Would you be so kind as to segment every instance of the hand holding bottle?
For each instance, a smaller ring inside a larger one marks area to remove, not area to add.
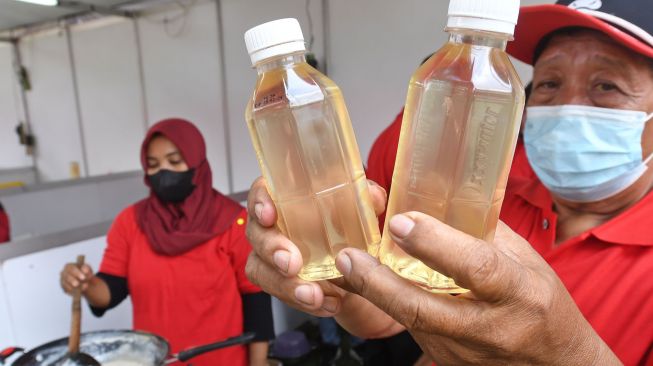
[[[458,296],[430,293],[412,285],[363,251],[350,248],[344,249],[337,255],[336,264],[344,276],[344,282],[306,282],[296,276],[302,264],[301,256],[296,246],[275,228],[276,210],[263,181],[259,178],[252,187],[248,201],[248,237],[254,248],[248,262],[246,270],[250,280],[292,307],[317,316],[334,316],[350,333],[367,338],[388,337],[407,328],[423,349],[438,365],[481,364],[519,364],[554,365],[587,364],[616,365],[621,363],[587,322],[554,272],[527,242],[500,222],[492,244],[454,229],[429,216],[412,212],[391,218],[389,230],[398,246],[433,269],[451,277],[472,292]],[[370,192],[377,215],[383,211],[386,196],[381,188],[370,184]]]

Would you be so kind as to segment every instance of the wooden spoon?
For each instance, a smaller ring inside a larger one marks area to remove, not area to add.
[[[68,352],[60,361],[56,363],[58,365],[101,366],[101,364],[91,356],[87,354],[79,352],[80,348],[81,328],[81,286],[73,290],[72,314],[71,329],[68,345]],[[83,267],[85,260],[85,255],[78,255],[76,264],[79,269]]]

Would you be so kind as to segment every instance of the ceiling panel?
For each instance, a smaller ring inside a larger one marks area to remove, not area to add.
[[[51,7],[26,3],[14,0],[0,0],[0,30],[5,30],[20,26],[46,21],[53,20],[63,16],[73,14],[79,12],[81,8]],[[127,2],[124,0],[81,0],[77,2],[99,6],[110,7]]]

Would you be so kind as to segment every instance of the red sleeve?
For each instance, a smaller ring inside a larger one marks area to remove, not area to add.
[[[368,164],[366,172],[367,178],[376,182],[389,193],[391,188],[392,177],[396,158],[404,111],[402,110],[397,116],[390,126],[384,130],[374,143],[368,157]],[[382,232],[385,220],[385,212],[379,218],[379,227]]]
[[[235,275],[240,293],[243,294],[249,294],[261,292],[261,289],[250,282],[247,278],[245,272],[245,268],[247,260],[252,248],[246,237],[246,227],[247,213],[244,208],[243,211],[239,214],[229,230],[229,254],[232,267],[235,272]]]
[[[129,238],[135,238],[133,232],[136,228],[136,223],[133,205],[120,213],[113,223],[107,235],[107,244],[99,271],[111,275],[121,277],[127,277],[129,258]]]
[[[376,182],[381,186],[388,191],[390,190],[395,161],[397,153],[403,115],[403,109],[397,116],[390,126],[383,131],[375,141],[371,149],[368,157],[367,178]]]
[[[0,208],[0,243],[2,243],[10,241],[10,225],[9,218],[4,210],[1,205]]]

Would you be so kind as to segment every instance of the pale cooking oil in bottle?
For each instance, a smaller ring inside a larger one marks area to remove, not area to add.
[[[247,47],[258,74],[255,90],[246,109],[246,120],[262,172],[278,212],[277,226],[300,249],[304,264],[299,276],[306,280],[324,280],[341,276],[335,266],[335,257],[340,249],[353,246],[376,256],[381,238],[356,140],[341,91],[331,80],[306,63],[304,41],[299,23],[294,19],[283,19],[264,24],[249,30],[245,35]]]
[[[519,0],[451,0],[448,25],[449,41],[415,72],[411,80],[407,100],[380,253],[381,261],[403,277],[432,292],[459,293],[468,291],[456,285],[453,280],[438,273],[407,254],[393,242],[388,232],[388,222],[394,215],[410,211],[417,211],[430,215],[459,230],[488,242],[493,240],[517,138],[524,105],[524,93],[522,84],[505,51],[507,43],[512,38],[519,8]]]

